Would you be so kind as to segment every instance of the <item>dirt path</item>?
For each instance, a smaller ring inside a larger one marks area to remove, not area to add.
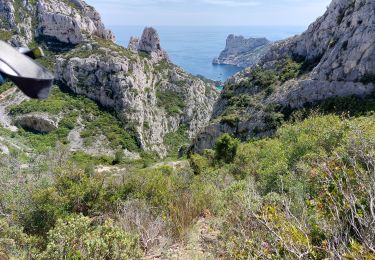
[[[218,239],[218,232],[212,229],[210,223],[212,217],[201,217],[190,231],[187,237],[187,241],[183,244],[175,244],[169,247],[166,251],[159,255],[147,256],[142,259],[146,260],[212,260],[217,259],[214,255],[208,251],[205,245],[212,243]]]

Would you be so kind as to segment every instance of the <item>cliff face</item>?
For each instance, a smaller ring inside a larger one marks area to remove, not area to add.
[[[270,41],[265,38],[252,38],[246,39],[242,36],[236,36],[232,34],[227,37],[225,49],[222,51],[219,57],[213,60],[213,64],[224,64],[233,65],[241,67],[249,67],[254,65],[258,63],[265,52],[269,50],[270,45]]]
[[[87,5],[84,1],[74,0],[57,1],[53,0],[39,0],[35,2],[21,1],[0,0],[0,11],[2,35],[2,39],[10,42],[14,45],[26,45],[36,39],[42,41],[45,46],[55,52],[54,46],[70,46],[70,48],[59,48],[57,54],[50,56],[51,60],[56,60],[56,80],[77,94],[83,95],[116,112],[117,117],[121,120],[125,128],[134,132],[140,145],[144,150],[157,152],[161,156],[166,155],[169,147],[164,143],[169,134],[182,135],[185,139],[193,138],[209,121],[213,106],[219,95],[214,85],[205,82],[188,74],[170,62],[166,53],[161,47],[158,34],[154,28],[146,28],[140,40],[133,40],[133,48],[127,49],[114,44],[114,35],[104,27],[99,15],[94,8]],[[20,9],[28,11],[20,14]],[[24,26],[30,34],[24,32]]]
[[[95,9],[88,5],[84,1],[76,0],[63,1],[49,0],[27,1],[15,0],[0,0],[0,27],[3,31],[3,34],[7,34],[6,40],[16,46],[24,46],[30,44],[34,38],[49,37],[63,43],[78,44],[88,40],[93,35],[114,41],[114,37],[111,31],[107,30],[102,22],[99,14]]]
[[[93,35],[106,39],[114,41],[114,37],[111,31],[107,30],[101,20],[100,14],[92,7],[87,5],[84,1],[76,0],[67,1],[47,0],[39,0],[37,4],[37,9],[36,9],[38,24],[36,31],[36,36],[47,36],[55,38],[59,41],[65,43],[78,44],[84,42],[89,37]]]
[[[352,96],[353,95],[362,97],[374,92],[375,66],[375,2],[371,0],[333,0],[324,15],[316,20],[303,34],[281,41],[272,44],[269,51],[267,51],[257,65],[246,69],[229,80],[220,99],[215,106],[210,125],[198,136],[193,145],[192,150],[198,152],[213,146],[216,139],[224,132],[228,132],[242,139],[247,140],[256,136],[268,136],[274,131],[274,127],[289,111],[301,108],[307,104],[313,104],[331,98]]]
[[[314,60],[319,61],[311,74],[311,78],[315,80],[342,81],[358,81],[360,77],[369,72],[373,72],[375,64],[374,54],[375,50],[375,39],[374,35],[375,17],[375,2],[371,0],[333,0],[329,6],[325,14],[315,22],[309,26],[308,30],[299,36],[283,41],[274,44],[271,49],[263,59],[261,64],[271,64],[269,63],[287,56],[301,56],[309,60]]]
[[[208,123],[215,102],[219,94],[215,87],[189,75],[166,59],[159,60],[163,51],[159,49],[149,52],[142,52],[142,56],[108,42],[103,43],[98,41],[89,46],[90,50],[84,45],[70,53],[58,57],[56,75],[57,79],[69,87],[73,92],[87,96],[91,99],[95,100],[104,106],[115,109],[118,116],[125,124],[129,128],[136,132],[138,141],[143,149],[157,152],[161,155],[166,155],[166,147],[163,142],[167,134],[176,132],[182,129],[191,139]]]

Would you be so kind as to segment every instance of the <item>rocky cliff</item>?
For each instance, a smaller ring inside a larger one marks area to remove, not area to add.
[[[226,43],[226,47],[221,53],[219,57],[213,60],[213,64],[224,64],[233,65],[246,68],[254,65],[258,63],[263,55],[268,51],[270,46],[270,42],[265,38],[252,38],[246,39],[242,36],[236,36],[232,34],[227,37]]]
[[[117,115],[125,123],[126,127],[135,131],[139,142],[143,149],[157,152],[162,155],[166,155],[166,148],[164,144],[164,140],[167,134],[177,132],[183,129],[189,138],[194,137],[208,122],[215,102],[218,96],[218,92],[215,87],[189,75],[166,59],[161,59],[163,51],[159,49],[149,49],[149,52],[134,53],[129,50],[107,42],[103,42],[99,40],[92,43],[89,48],[84,45],[65,55],[61,55],[57,60],[56,75],[57,79],[76,93],[87,96],[106,107],[115,109]]]
[[[68,44],[78,44],[86,41],[94,35],[105,39],[114,40],[114,36],[110,30],[105,29],[98,12],[92,7],[80,0],[69,0],[65,1],[47,0],[30,1],[26,0],[0,0],[0,25],[2,38],[17,46],[24,46],[29,44],[36,38],[46,38]]]
[[[132,46],[128,49],[115,44],[113,34],[104,27],[99,15],[94,8],[87,5],[84,1],[76,0],[57,1],[53,0],[23,1],[0,0],[1,39],[6,40],[15,45],[25,45],[36,40],[52,52],[47,64],[56,63],[56,80],[62,86],[77,94],[86,96],[97,102],[104,107],[114,111],[123,124],[124,128],[134,133],[141,148],[147,151],[153,151],[162,156],[166,155],[173,142],[166,143],[168,137],[179,135],[179,140],[184,139],[186,143],[192,138],[208,123],[214,104],[218,97],[218,92],[214,86],[188,74],[170,62],[166,53],[161,47],[158,34],[154,28],[146,28],[139,40],[134,37]]]
[[[272,133],[280,120],[284,120],[291,111],[301,108],[307,104],[315,104],[331,98],[354,96],[363,97],[373,92],[375,87],[375,2],[371,0],[333,0],[324,15],[316,20],[303,34],[273,44],[256,66],[248,68],[236,75],[227,82],[220,100],[216,103],[211,124],[197,137],[192,148],[194,152],[212,147],[217,137],[223,133],[228,132],[242,139],[247,140],[256,136],[266,136]]]

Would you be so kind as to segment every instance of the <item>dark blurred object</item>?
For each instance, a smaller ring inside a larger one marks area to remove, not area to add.
[[[40,58],[45,57],[43,50],[39,47],[32,49],[21,47],[22,48],[18,48],[18,51],[23,54],[29,57],[34,60]]]
[[[31,98],[43,99],[47,98],[54,79],[53,74],[30,58],[37,58],[45,56],[41,48],[36,48],[31,50],[23,48],[19,50],[0,40],[0,71],[2,80],[8,79],[16,84],[21,90],[24,93]]]

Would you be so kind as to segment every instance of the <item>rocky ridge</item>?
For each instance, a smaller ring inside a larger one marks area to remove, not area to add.
[[[66,55],[62,55],[57,59],[56,76],[57,80],[68,86],[75,93],[84,95],[98,102],[105,107],[114,109],[118,117],[125,123],[127,127],[135,132],[142,148],[149,151],[155,151],[162,155],[166,155],[166,148],[164,144],[164,139],[168,133],[176,132],[183,128],[189,138],[194,137],[196,133],[202,129],[209,120],[215,102],[218,96],[218,92],[213,85],[206,84],[202,80],[192,77],[166,59],[160,60],[160,54],[154,52],[144,53],[142,57],[126,49],[113,45],[109,48],[108,42],[103,46],[99,43],[92,43],[93,50],[89,51],[83,46]]]
[[[222,64],[233,65],[244,68],[252,66],[258,63],[263,55],[269,50],[270,44],[271,42],[265,38],[252,38],[246,39],[242,36],[236,36],[232,34],[227,37],[225,49],[221,53],[219,57],[213,60],[213,64]]]
[[[248,68],[236,75],[228,81],[220,100],[216,103],[210,125],[203,130],[194,142],[192,151],[199,152],[213,146],[217,137],[226,132],[233,134],[243,140],[247,140],[257,136],[268,136],[274,132],[274,125],[291,111],[301,108],[307,104],[312,104],[332,98],[354,96],[363,97],[373,92],[375,87],[375,2],[370,0],[333,0],[324,15],[317,19],[303,34],[281,41],[273,43],[257,65]],[[285,78],[285,68],[295,76]],[[270,80],[265,84],[259,84],[265,79]]]

